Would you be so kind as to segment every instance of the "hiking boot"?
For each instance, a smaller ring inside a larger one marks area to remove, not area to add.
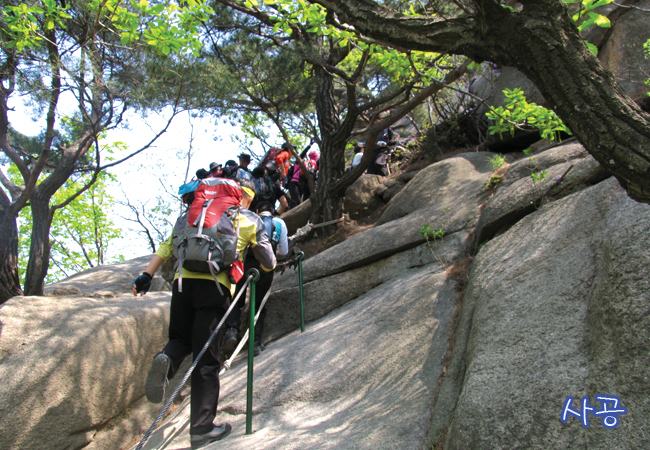
[[[222,348],[224,353],[228,357],[233,353],[236,348],[238,341],[237,334],[237,330],[233,328],[229,328],[231,329],[226,330],[223,340],[223,344]]]
[[[230,433],[232,429],[231,425],[227,423],[222,424],[214,426],[213,430],[207,433],[198,435],[191,435],[191,449],[193,450],[201,448],[213,442],[220,440],[225,437]]]
[[[168,380],[167,376],[171,365],[171,360],[169,356],[161,352],[154,357],[145,385],[145,394],[150,403],[160,403],[163,401],[165,394],[165,390],[168,384]]]

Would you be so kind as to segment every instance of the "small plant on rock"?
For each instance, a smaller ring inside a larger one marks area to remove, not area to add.
[[[545,182],[546,180],[547,170],[543,170],[537,173],[533,173],[530,175],[532,179],[535,183]]]
[[[418,231],[425,239],[429,248],[434,256],[437,262],[442,266],[447,266],[443,260],[440,255],[440,243],[446,232],[441,226],[437,231],[430,224],[426,224]]]
[[[484,187],[489,190],[494,190],[496,189],[503,178],[504,177],[495,173],[490,176],[488,180],[484,183]]]
[[[446,234],[444,230],[441,226],[438,230],[434,230],[431,226],[431,224],[425,224],[419,231],[427,241],[431,240],[440,239]]]
[[[506,163],[505,157],[503,155],[499,154],[492,157],[488,157],[488,161],[493,171],[496,171],[505,165]]]

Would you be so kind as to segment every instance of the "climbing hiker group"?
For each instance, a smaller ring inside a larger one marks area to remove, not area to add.
[[[250,170],[251,155],[243,153],[238,156],[239,163],[233,160],[228,160],[223,165],[216,162],[211,163],[208,170],[200,168],[196,173],[196,178],[200,180],[207,178],[224,178],[236,180],[244,179],[253,181],[256,196],[250,209],[254,209],[257,203],[266,201],[274,205],[279,204],[277,212],[281,214],[310,198],[311,192],[309,181],[297,158],[292,158],[290,144],[285,143],[278,147],[271,147],[262,158],[256,168]],[[318,166],[320,155],[317,150],[310,150],[313,145],[313,141],[301,152],[299,156],[307,172],[311,173],[315,186],[318,176]]]
[[[258,269],[259,275],[256,285],[256,311],[271,286],[277,257],[286,257],[289,251],[287,227],[283,220],[274,215],[276,202],[280,201],[279,197],[267,196],[257,180],[270,180],[269,189],[278,186],[271,178],[280,163],[285,164],[279,153],[266,161],[263,176],[257,177],[247,168],[251,157],[245,154],[239,155],[240,165],[228,161],[223,168],[213,163],[208,170],[197,170],[197,178],[178,189],[186,208],[176,222],[172,235],[160,245],[142,274],[133,281],[132,291],[134,295],[143,295],[149,290],[153,276],[160,266],[173,255],[177,258],[177,270],[173,281],[169,325],[169,339],[162,351],[154,356],[145,385],[145,393],[150,402],[159,403],[165,399],[165,389],[187,355],[193,353],[195,366],[191,374],[190,440],[192,449],[196,449],[227,436],[232,428],[226,423],[215,425],[219,391],[219,375],[221,351],[231,353],[240,338],[240,324],[243,301],[231,308],[233,300],[244,296],[250,279],[244,275],[251,269]],[[255,326],[255,356],[263,350],[262,337],[265,316],[263,309]],[[207,347],[201,357],[196,357]]]
[[[308,199],[317,181],[319,156],[310,143],[292,163],[292,148],[286,143],[270,149],[253,170],[249,169],[252,157],[244,152],[238,156],[239,164],[230,159],[223,165],[214,162],[196,172],[196,178],[180,187],[179,193],[186,207],[176,222],[172,234],[153,255],[144,272],[133,281],[132,291],[134,295],[144,295],[150,288],[153,276],[163,263],[173,256],[177,259],[177,269],[172,286],[168,341],[163,350],[154,356],[145,385],[145,393],[149,401],[160,404],[165,398],[165,390],[187,355],[193,354],[195,361],[185,377],[191,377],[190,438],[192,450],[201,448],[228,435],[232,428],[226,423],[215,425],[219,391],[219,371],[223,360],[232,354],[241,338],[241,319],[244,302],[238,303],[239,298],[245,298],[247,288],[253,276],[246,276],[256,270],[254,305],[259,316],[253,328],[254,340],[252,352],[255,357],[265,349],[262,343],[265,315],[262,303],[271,287],[278,259],[286,259],[289,254],[287,225],[277,215]],[[381,141],[375,150],[377,155],[367,172],[386,175],[388,161],[386,144]],[[352,168],[360,163],[364,145],[357,142]],[[142,445],[163,414],[164,410],[143,439]],[[386,139],[392,139],[392,131],[386,129]]]

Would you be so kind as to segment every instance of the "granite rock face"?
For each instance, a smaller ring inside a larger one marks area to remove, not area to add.
[[[499,185],[494,195],[483,208],[473,236],[474,241],[471,251],[475,252],[479,245],[505,230],[527,215],[535,211],[544,204],[558,199],[602,181],[610,176],[579,144],[570,144],[549,149],[531,157],[526,157],[510,165],[503,180]]]
[[[96,296],[92,294],[98,293],[102,296],[107,296],[131,293],[131,287],[135,279],[145,270],[152,255],[147,255],[112,265],[102,265],[83,271],[60,282],[45,286],[44,291],[45,295],[64,296],[75,295]],[[161,272],[157,272],[154,276],[149,292],[170,291],[172,286],[162,277]]]
[[[650,432],[645,422],[650,406],[647,368],[650,364],[650,341],[646,333],[650,326],[650,282],[646,274],[650,259],[646,244],[650,238],[650,206],[631,201],[613,178],[542,207],[484,246],[473,264],[456,335],[453,359],[441,390],[442,394],[434,410],[433,424],[445,430],[445,418],[449,416],[446,449],[529,448],[563,449],[568,448],[643,448],[650,439]],[[604,429],[594,416],[589,429],[583,429],[576,418],[564,425],[559,419],[565,398],[588,396],[594,405],[594,395],[612,395],[620,397],[628,412],[615,432]],[[457,400],[450,417],[449,399]]]
[[[150,293],[143,297],[125,296],[108,299],[77,297],[15,297],[0,307],[0,410],[0,449],[56,449],[81,448],[92,442],[96,433],[113,418],[121,414],[135,401],[144,395],[144,383],[152,358],[166,343],[170,293]]]

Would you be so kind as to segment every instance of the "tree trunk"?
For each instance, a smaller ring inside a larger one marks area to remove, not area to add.
[[[35,199],[36,195],[32,195],[32,202],[31,202],[33,222],[32,227],[29,260],[25,277],[25,295],[32,295],[39,296],[43,295],[44,281],[49,265],[51,247],[49,237],[49,232],[52,220],[50,214],[49,204],[48,200],[39,199]]]
[[[0,305],[16,295],[22,295],[18,271],[18,232],[15,217],[8,217],[8,206],[4,199],[0,199]]]
[[[318,185],[312,217],[312,223],[324,222],[340,218],[343,211],[343,194],[330,189],[343,174],[345,169],[343,155],[346,142],[350,135],[351,130],[349,117],[341,124],[335,102],[333,77],[325,69],[316,66],[315,70],[318,79],[318,83],[315,101],[321,135],[321,156],[318,169]],[[323,230],[326,234],[332,233],[336,228],[328,227]]]

